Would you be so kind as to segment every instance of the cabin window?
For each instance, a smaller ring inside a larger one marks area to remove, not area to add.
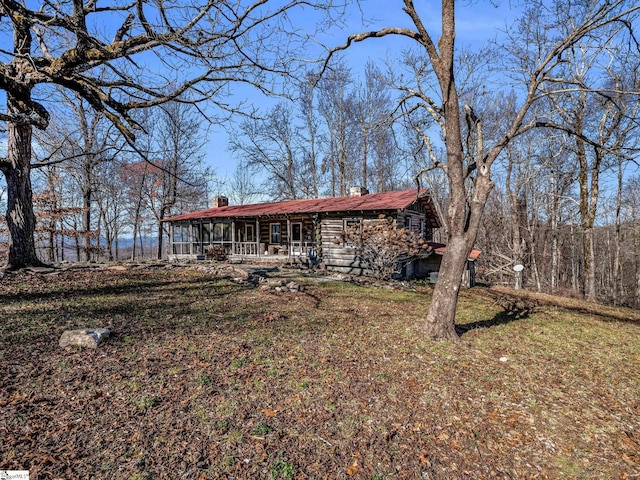
[[[351,229],[355,229],[356,233],[360,233],[361,223],[362,225],[362,219],[360,218],[346,218],[343,220],[344,226],[344,230],[347,231]]]
[[[222,223],[218,222],[213,224],[214,228],[213,229],[213,243],[231,242],[231,224],[227,223]]]
[[[202,240],[204,245],[209,245],[211,242],[211,224],[209,223],[203,223],[202,226]]]
[[[281,244],[281,227],[280,223],[271,223],[270,226],[270,243],[273,244]]]
[[[192,224],[192,238],[194,243],[198,244],[200,243],[201,235],[201,224]]]
[[[190,254],[189,224],[173,224],[173,236],[172,240],[173,246],[173,254]]]
[[[182,225],[178,224],[174,224],[173,227],[173,236],[172,240],[174,243],[178,243],[182,242]]]

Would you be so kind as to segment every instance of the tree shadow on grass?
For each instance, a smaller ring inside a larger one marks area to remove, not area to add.
[[[112,278],[106,278],[100,283],[76,281],[63,277],[54,278],[50,285],[43,284],[39,291],[29,292],[22,288],[15,292],[0,294],[0,321],[1,347],[38,338],[50,340],[66,329],[104,327],[111,328],[115,339],[119,336],[149,336],[168,331],[198,333],[211,330],[219,323],[228,324],[227,315],[237,296],[254,287],[232,282],[225,278],[174,278],[164,279],[141,274]],[[8,308],[9,314],[4,314],[4,308]]]
[[[515,321],[527,319],[536,309],[536,305],[525,300],[513,297],[501,297],[496,300],[496,304],[500,304],[504,310],[496,314],[493,318],[464,324],[459,324],[455,326],[456,332],[460,337],[472,330],[484,328],[489,328],[510,323]]]
[[[604,322],[616,322],[629,323],[640,326],[640,318],[633,310],[586,302],[564,297],[545,296],[541,297],[530,292],[522,291],[515,293],[505,293],[497,291],[492,293],[495,299],[494,305],[500,305],[505,309],[490,319],[464,324],[456,325],[456,331],[460,337],[471,330],[479,328],[487,328],[528,318],[530,314],[548,308],[558,309],[562,311],[571,312],[595,318]]]
[[[77,301],[83,297],[91,298],[107,296],[132,295],[139,295],[143,298],[149,294],[178,292],[184,295],[191,291],[202,291],[207,288],[209,296],[214,288],[219,290],[216,295],[227,295],[229,291],[249,289],[248,285],[231,284],[235,288],[220,287],[217,282],[229,282],[231,276],[225,276],[206,278],[172,278],[162,279],[147,276],[144,272],[110,278],[100,285],[92,282],[81,283],[70,281],[64,277],[51,277],[49,285],[45,285],[39,290],[32,291],[0,292],[0,305],[9,305],[15,303],[26,303],[30,302],[44,304],[53,300]],[[24,283],[24,278],[20,279]]]

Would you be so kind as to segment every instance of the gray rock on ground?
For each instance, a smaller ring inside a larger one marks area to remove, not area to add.
[[[95,349],[109,337],[111,331],[107,328],[97,328],[95,329],[86,329],[70,330],[63,332],[59,341],[59,345],[61,348],[72,347],[83,347]]]

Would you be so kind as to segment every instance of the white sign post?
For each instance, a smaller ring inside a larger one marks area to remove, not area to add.
[[[524,269],[524,266],[521,264],[517,264],[513,266],[513,269],[515,273],[515,289],[521,289],[521,273]]]

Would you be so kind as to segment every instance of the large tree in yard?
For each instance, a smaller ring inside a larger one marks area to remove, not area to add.
[[[32,166],[32,128],[46,129],[50,121],[54,86],[71,91],[98,113],[105,116],[133,143],[137,126],[131,111],[161,104],[171,100],[196,102],[208,100],[223,108],[234,109],[223,98],[230,82],[248,83],[264,91],[272,91],[276,75],[290,73],[292,55],[286,49],[300,46],[311,33],[291,28],[287,15],[296,8],[311,8],[321,13],[331,9],[331,0],[252,0],[244,2],[225,2],[206,0],[187,0],[175,2],[64,0],[23,2],[19,0],[0,0],[0,88],[5,94],[0,120],[6,123],[7,153],[0,160],[0,166],[7,183],[7,221],[9,233],[8,269],[42,264],[37,257],[33,235],[35,226],[30,173]]]
[[[516,47],[528,53],[519,66],[523,88],[513,112],[505,118],[499,132],[492,135],[491,144],[484,143],[482,111],[475,109],[471,97],[463,96],[456,73],[457,69],[455,40],[456,34],[456,0],[441,0],[441,30],[429,31],[423,21],[423,15],[432,15],[433,7],[421,2],[424,12],[417,11],[412,0],[403,0],[403,9],[410,21],[410,27],[391,27],[351,35],[345,44],[332,50],[332,53],[345,49],[356,42],[393,35],[411,39],[419,50],[406,55],[404,60],[413,70],[412,84],[398,84],[406,111],[412,113],[421,110],[439,127],[447,158],[439,159],[433,154],[431,168],[443,169],[448,182],[449,200],[444,214],[448,235],[446,252],[442,260],[439,276],[424,326],[427,335],[435,339],[456,340],[455,316],[464,268],[476,238],[486,202],[493,188],[492,165],[512,139],[540,125],[531,108],[543,97],[560,94],[566,89],[581,89],[580,85],[559,81],[566,54],[585,37],[597,38],[598,32],[615,22],[631,28],[633,17],[640,8],[637,2],[624,0],[550,1],[535,0],[526,3],[523,21],[517,26],[532,37]],[[415,128],[423,137],[426,148],[431,145],[430,133],[422,123],[415,123]],[[564,30],[555,29],[552,24],[561,20],[572,27]],[[545,42],[538,42],[539,36],[544,36]]]

